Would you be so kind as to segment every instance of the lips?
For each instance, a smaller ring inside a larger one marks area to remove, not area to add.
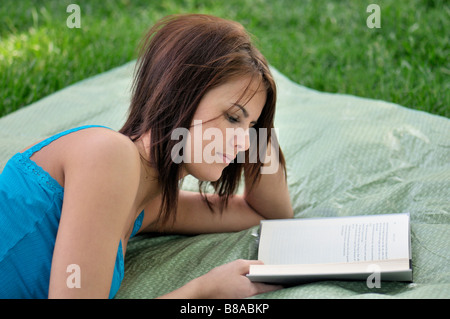
[[[221,153],[219,152],[216,153],[220,156],[218,157],[222,157],[223,161],[228,164],[229,163],[230,163],[234,160],[235,156],[230,155]]]

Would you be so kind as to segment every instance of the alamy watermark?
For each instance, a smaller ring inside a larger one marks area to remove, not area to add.
[[[72,13],[67,17],[66,22],[67,27],[72,29],[73,28],[81,28],[81,10],[79,5],[75,4],[69,4],[66,9],[66,13]]]
[[[245,160],[244,152],[236,153],[233,149],[229,148],[229,144],[223,145],[223,134],[221,130],[217,128],[208,128],[201,134],[195,134],[198,128],[194,127],[194,159],[190,158],[190,153],[185,151],[186,145],[190,144],[191,135],[188,129],[182,128],[178,128],[173,131],[171,137],[174,140],[183,138],[171,151],[172,160],[176,163],[198,163],[202,162],[206,163],[221,162],[221,161],[230,162],[236,161],[243,164]],[[271,138],[271,151],[266,154],[267,146],[267,129],[260,128],[259,131],[259,138],[257,142],[259,146],[258,151],[254,143],[250,145],[249,160],[250,163],[256,163],[258,158],[265,164],[261,169],[261,174],[272,174],[278,171],[279,146],[276,138]],[[366,12],[370,13],[366,20],[367,27],[371,29],[376,28],[381,28],[381,10],[379,4],[371,4],[366,7]],[[81,28],[81,7],[77,4],[69,4],[66,9],[66,12],[71,14],[66,18],[66,24],[68,28]],[[250,128],[250,133],[242,132],[237,132],[234,130],[244,130],[240,129],[226,128],[226,135],[228,141],[228,136],[237,136],[239,139],[247,134],[256,136],[256,129]],[[202,145],[204,140],[212,141],[203,148]],[[271,136],[276,136],[276,129],[272,129]]]
[[[371,272],[366,281],[366,284],[369,289],[376,288],[381,288],[381,269],[379,265],[375,264],[370,264],[367,268],[367,272]]]
[[[66,272],[71,274],[66,278],[66,286],[71,289],[74,288],[81,288],[81,269],[79,265],[75,264],[71,264],[67,266]],[[379,265],[375,264],[370,264],[367,268],[367,272],[371,272],[366,281],[366,284],[369,289],[377,288],[381,288],[381,269]]]
[[[367,27],[371,29],[376,28],[381,28],[381,10],[379,4],[371,4],[366,7],[366,12],[371,14],[367,17],[366,22]],[[81,7],[77,4],[69,4],[66,9],[66,13],[71,13],[66,20],[66,24],[68,28],[81,28]]]
[[[248,163],[257,163],[258,160],[264,164],[261,168],[261,174],[273,174],[278,171],[280,151],[278,141],[276,137],[279,129],[271,128],[270,138],[268,142],[268,128],[259,128],[258,131],[254,128],[250,128],[246,130],[242,128],[225,128],[225,137],[222,129],[211,127],[203,129],[201,120],[194,120],[192,132],[186,128],[177,128],[172,131],[171,140],[178,141],[171,150],[171,158],[173,162],[178,164],[183,163],[229,163],[233,162],[240,163],[245,163],[245,154],[242,150],[249,149]]]
[[[372,13],[367,17],[366,22],[367,27],[371,29],[376,28],[381,28],[381,10],[379,5],[375,4],[371,4],[367,6],[366,10],[367,11],[365,12]]]
[[[66,286],[69,288],[81,288],[81,269],[79,265],[75,264],[71,264],[67,266],[66,271],[66,272],[71,274],[66,278]]]

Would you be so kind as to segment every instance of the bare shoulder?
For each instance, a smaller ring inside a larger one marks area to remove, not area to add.
[[[68,135],[63,147],[66,161],[69,162],[77,162],[89,160],[102,160],[110,162],[113,161],[117,163],[123,162],[123,164],[136,164],[139,159],[139,153],[133,142],[127,137],[120,133],[107,128],[99,127],[91,127]]]
[[[67,134],[53,141],[42,149],[34,153],[31,158],[34,162],[46,171],[64,188],[68,171],[80,170],[84,170],[101,166],[105,167],[109,164],[109,169],[116,169],[135,170],[139,169],[140,163],[140,155],[134,143],[127,137],[122,134],[110,129],[103,127],[90,127]],[[28,150],[29,147],[21,151]]]
[[[66,178],[72,174],[80,174],[80,171],[85,172],[90,172],[98,177],[103,179],[105,174],[113,174],[118,177],[125,179],[123,182],[136,182],[139,177],[140,171],[140,155],[134,143],[127,137],[120,133],[106,128],[95,127],[76,132],[67,136],[67,139],[62,147],[62,159],[64,174]]]
[[[113,211],[129,212],[137,195],[139,185],[141,164],[139,153],[134,143],[125,136],[115,131],[103,128],[91,128],[75,132],[64,144],[63,166],[64,176],[64,186],[65,190],[64,201],[66,208],[71,205],[79,211],[89,211],[96,207],[109,207],[107,215]],[[81,201],[85,207],[79,207]]]

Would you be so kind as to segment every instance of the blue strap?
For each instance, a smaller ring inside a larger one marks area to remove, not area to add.
[[[92,127],[101,127],[111,129],[111,128],[105,126],[99,125],[86,125],[80,127],[74,128],[61,132],[46,139],[33,146],[23,153],[25,156],[30,157],[36,152],[40,150],[55,140],[61,137],[71,133],[74,132],[84,129]]]
[[[132,233],[130,237],[130,238],[134,236],[139,230],[142,224],[144,216],[144,209],[140,214],[135,221],[133,228]]]
[[[115,266],[112,281],[110,289],[109,299],[114,298],[121,285],[121,283],[124,277],[124,255],[122,243],[120,239],[118,249],[116,257]],[[142,224],[144,216],[144,209],[140,214],[135,221],[132,232],[130,238],[134,236],[139,230]]]

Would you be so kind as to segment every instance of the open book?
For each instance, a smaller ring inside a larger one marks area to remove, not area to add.
[[[258,259],[263,261],[265,265],[252,265],[247,276],[251,281],[258,282],[289,284],[295,284],[317,280],[365,280],[374,273],[378,273],[381,280],[396,281],[412,281],[409,214],[388,214],[386,215],[375,215],[343,217],[296,219],[270,220],[261,221]]]

